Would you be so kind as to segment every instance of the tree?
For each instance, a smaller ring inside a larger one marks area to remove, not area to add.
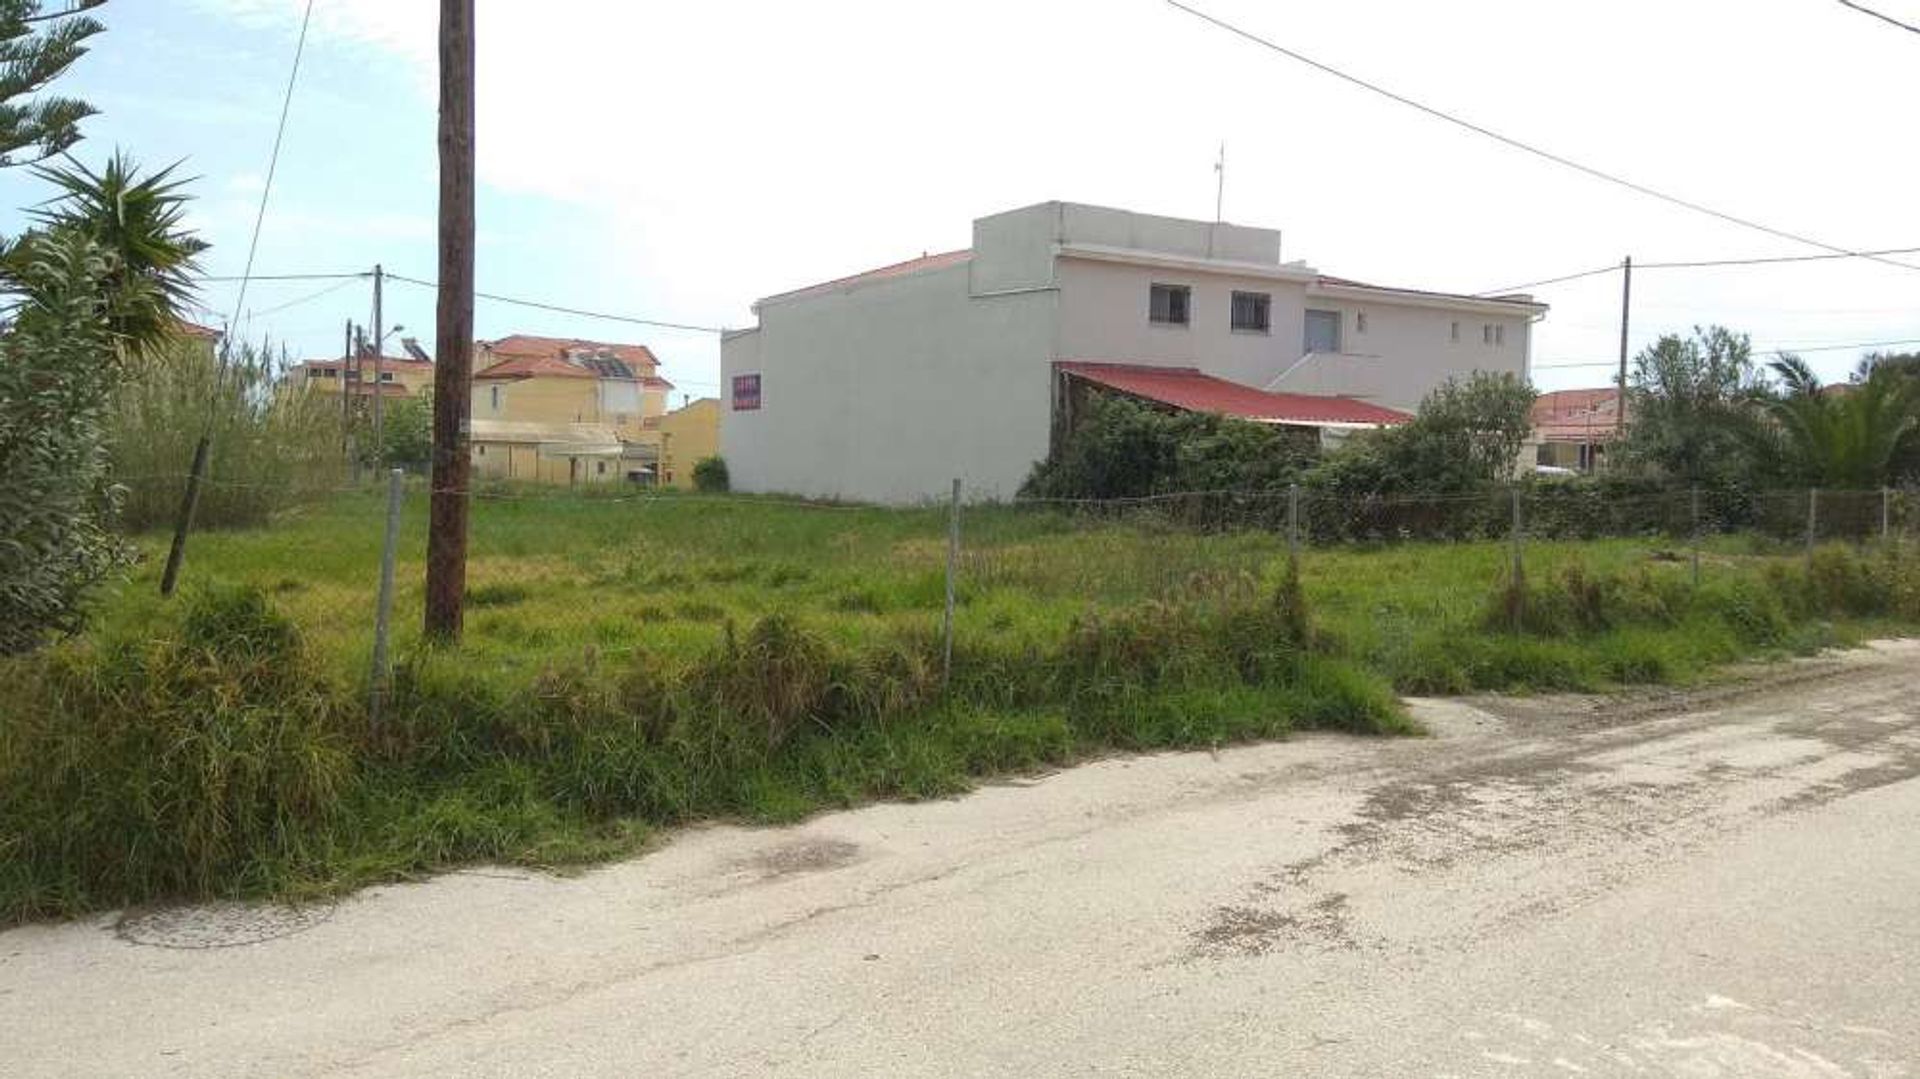
[[[1768,411],[1776,421],[1794,478],[1815,485],[1855,490],[1876,488],[1891,482],[1904,451],[1910,451],[1920,437],[1920,382],[1895,364],[1883,363],[1866,366],[1863,375],[1850,383],[1827,387],[1800,357],[1783,353],[1769,365],[1782,383],[1783,394],[1768,403]]]
[[[35,97],[85,53],[87,40],[105,28],[99,22],[81,13],[101,6],[106,0],[71,0],[49,12],[41,0],[0,0],[0,167],[34,163],[63,153],[80,139],[78,124],[97,111],[83,101],[58,97]],[[18,156],[23,149],[32,152],[24,161]]]
[[[366,413],[357,413],[354,428],[361,464],[370,467],[383,463],[387,467],[398,467],[415,471],[424,471],[431,465],[432,447],[432,399],[430,390],[418,396],[385,401],[380,446],[376,447],[373,437],[370,418]]]
[[[1397,492],[1460,492],[1476,490],[1512,477],[1518,464],[1520,450],[1531,433],[1530,411],[1536,394],[1530,385],[1513,374],[1476,372],[1464,379],[1448,379],[1424,398],[1413,420],[1402,426],[1358,434],[1314,471],[1308,482],[1321,490],[1356,495]]]
[[[1750,338],[1721,326],[1696,328],[1691,338],[1666,334],[1636,356],[1627,392],[1628,428],[1621,454],[1627,465],[1696,483],[1751,476],[1768,462],[1755,456],[1765,387],[1752,361]]]

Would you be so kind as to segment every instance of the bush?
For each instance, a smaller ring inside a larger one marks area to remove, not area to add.
[[[694,466],[692,476],[695,489],[707,493],[724,493],[730,490],[730,477],[728,468],[724,459],[718,455],[700,459]]]
[[[1133,498],[1168,492],[1279,490],[1295,480],[1314,457],[1317,441],[1308,433],[1205,414],[1166,411],[1115,395],[1091,395],[1078,425],[1047,460],[1036,463],[1020,490],[1023,496],[1037,498],[1087,499]]]
[[[296,629],[254,589],[206,592],[192,598],[173,638],[68,647],[29,667],[19,707],[0,731],[0,922],[64,910],[141,901],[160,895],[222,895],[283,885],[316,858],[325,826],[352,780],[354,764],[328,689],[311,668]]]

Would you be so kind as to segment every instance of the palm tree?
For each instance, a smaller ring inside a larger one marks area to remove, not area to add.
[[[1894,480],[1894,464],[1920,434],[1920,383],[1887,365],[1874,365],[1855,381],[1826,387],[1801,357],[1783,353],[1769,365],[1780,380],[1784,392],[1768,404],[1787,449],[1805,480],[1825,486],[1854,489],[1877,488]]]
[[[130,158],[117,151],[99,173],[69,159],[66,166],[37,167],[34,174],[56,186],[56,195],[31,213],[36,226],[1,256],[0,270],[15,283],[26,278],[25,266],[37,257],[37,247],[51,236],[78,237],[89,243],[99,259],[99,281],[109,326],[118,339],[134,353],[170,338],[196,294],[197,257],[208,246],[185,227],[187,181],[173,178],[175,165],[143,177]]]

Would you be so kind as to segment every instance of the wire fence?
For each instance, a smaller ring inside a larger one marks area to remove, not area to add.
[[[1427,581],[1420,603],[1457,605],[1490,595],[1516,575],[1543,578],[1572,566],[1653,568],[1696,583],[1807,558],[1823,544],[1900,544],[1920,538],[1920,492],[1899,489],[1734,491],[1674,488],[1622,494],[1582,485],[1526,484],[1474,492],[1351,495],[1299,489],[1188,492],[1108,500],[1024,499],[994,503],[945,502],[897,508],[792,498],[664,492],[612,485],[581,488],[473,487],[463,653],[477,668],[538,670],[559,660],[612,653],[687,654],[733,638],[740,628],[775,612],[805,616],[848,643],[905,638],[927,641],[945,671],[956,653],[990,640],[1000,648],[1034,644],[1089,612],[1186,598],[1201,592],[1264,587],[1297,569],[1309,594],[1344,610],[1387,643],[1419,621],[1422,612],[1374,599],[1383,576]],[[321,492],[243,492],[277,507],[266,525],[197,535],[188,560],[188,587],[240,582],[268,591],[316,644],[367,676],[375,712],[394,659],[421,644],[428,490],[423,480],[395,475],[385,484],[347,484]],[[147,563],[127,588],[145,588],[163,539],[146,538]],[[178,484],[183,476],[121,477],[126,486]]]

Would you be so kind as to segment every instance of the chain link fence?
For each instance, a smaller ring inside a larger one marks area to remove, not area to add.
[[[584,656],[693,654],[772,613],[798,614],[851,646],[886,638],[928,640],[943,664],[984,641],[1003,648],[1033,645],[1092,612],[1272,585],[1295,567],[1314,602],[1343,617],[1371,648],[1391,650],[1412,636],[1433,605],[1489,596],[1516,575],[1542,580],[1574,566],[1656,566],[1699,583],[1719,573],[1749,573],[1757,561],[1790,562],[1827,543],[1876,544],[1912,541],[1920,530],[1920,494],[1910,490],[1733,492],[1678,488],[1608,495],[1588,486],[1541,483],[1464,493],[1346,495],[1304,490],[1181,492],[1127,500],[1047,500],[885,507],[781,498],[642,491],[613,485],[585,488],[474,487],[462,656],[478,670],[521,669],[532,678],[549,664]],[[267,526],[197,533],[187,555],[187,587],[249,584],[268,592],[324,654],[367,677],[374,709],[392,663],[422,645],[427,489],[422,478],[396,476],[389,485],[345,484],[315,499],[310,491],[234,490],[227,497],[272,505]],[[151,594],[165,536],[150,532],[138,540],[145,560],[109,611],[107,626],[152,614],[160,601]],[[1434,579],[1428,591],[1379,588],[1382,577]],[[178,484],[165,476],[121,479],[153,488]]]

